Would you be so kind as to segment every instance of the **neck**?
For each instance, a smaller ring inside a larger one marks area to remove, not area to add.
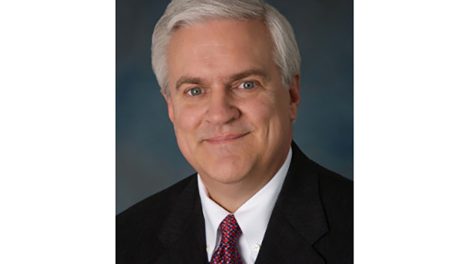
[[[204,182],[208,195],[212,200],[231,213],[233,213],[238,210],[241,206],[261,189],[269,182],[274,175],[274,174],[270,177],[265,179],[264,181],[256,183],[257,184],[242,182],[225,184],[223,183],[213,183],[209,184]]]

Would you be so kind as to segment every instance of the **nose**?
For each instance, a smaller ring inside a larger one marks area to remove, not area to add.
[[[229,123],[239,118],[240,112],[236,105],[234,101],[230,96],[226,89],[215,89],[211,92],[208,109],[206,115],[206,119],[209,123],[218,125],[225,124]]]

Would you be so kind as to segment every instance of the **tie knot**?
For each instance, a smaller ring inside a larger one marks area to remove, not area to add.
[[[229,214],[221,223],[220,226],[220,230],[222,238],[222,243],[235,244],[238,242],[238,239],[242,233],[240,228],[233,214]]]
[[[242,232],[234,216],[230,213],[221,223],[219,228],[221,235],[221,240],[219,245],[217,249],[212,256],[210,264],[242,264],[240,253],[237,246],[238,240]]]

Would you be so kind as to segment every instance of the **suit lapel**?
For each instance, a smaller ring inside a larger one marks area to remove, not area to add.
[[[320,198],[318,178],[314,164],[299,150],[295,143],[292,143],[293,155],[287,176],[275,206],[259,253],[255,264],[272,263],[326,263],[321,256],[315,249],[314,244],[328,231],[328,227],[322,204]]]
[[[173,209],[163,227],[159,239],[166,248],[166,254],[159,258],[157,263],[207,263],[206,245],[205,238],[204,221],[198,191],[196,178],[194,176],[193,179],[175,203]]]

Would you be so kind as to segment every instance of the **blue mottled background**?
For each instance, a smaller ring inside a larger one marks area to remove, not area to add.
[[[159,87],[151,69],[150,58],[151,35],[155,24],[170,1],[124,0],[117,0],[116,27],[116,180],[117,195],[116,208],[117,214],[145,197],[169,186],[193,172],[192,168],[188,165],[178,149],[172,127],[167,115],[164,101],[159,92]],[[353,15],[352,0],[270,0],[269,2],[283,13],[291,23],[295,31],[302,55],[301,100],[299,115],[294,127],[294,139],[305,153],[313,160],[351,179],[353,175]]]

